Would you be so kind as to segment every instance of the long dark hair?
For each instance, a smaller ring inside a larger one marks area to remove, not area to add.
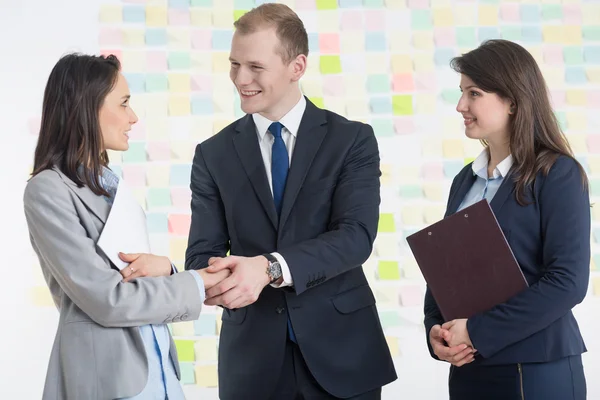
[[[99,112],[104,101],[115,85],[119,76],[120,64],[115,56],[95,56],[79,54],[69,54],[62,57],[51,71],[44,93],[40,133],[35,151],[32,176],[55,166],[80,187],[85,185],[98,195],[108,195],[99,182],[103,166],[108,166],[108,155],[104,148],[99,121]]]
[[[522,205],[526,205],[525,194],[528,189],[532,188],[537,174],[541,171],[546,176],[557,158],[562,155],[573,158],[573,154],[567,139],[561,130],[551,106],[545,80],[535,60],[529,52],[518,44],[505,40],[488,40],[472,51],[452,59],[450,65],[456,71],[470,78],[478,87],[486,92],[495,93],[501,97],[508,100],[515,106],[510,119],[510,150],[514,160],[512,176],[515,182],[517,202]],[[587,178],[582,166],[578,163],[583,183],[587,188]],[[481,141],[486,148],[488,143]]]

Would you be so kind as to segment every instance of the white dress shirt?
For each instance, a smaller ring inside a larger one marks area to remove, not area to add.
[[[306,101],[303,94],[296,105],[285,115],[279,121],[284,127],[282,130],[282,138],[287,148],[289,161],[291,166],[292,157],[298,131],[306,106]],[[274,140],[274,136],[267,131],[272,123],[277,121],[272,121],[257,113],[252,115],[256,127],[259,144],[271,192],[273,191],[272,186],[271,164],[272,152],[272,147]],[[280,285],[272,284],[273,287],[279,287],[292,286],[293,282],[289,267],[284,259],[280,254],[275,252],[273,255],[280,263],[282,270],[283,281]]]

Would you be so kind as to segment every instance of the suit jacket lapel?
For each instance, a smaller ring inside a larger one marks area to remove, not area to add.
[[[101,196],[97,195],[86,186],[79,187],[58,168],[54,166],[53,170],[57,172],[67,186],[69,186],[73,191],[93,214],[97,216],[104,224],[110,212],[111,207],[107,201]]]
[[[247,115],[239,121],[235,128],[237,132],[233,140],[236,151],[243,165],[245,171],[259,200],[272,223],[274,228],[277,229],[278,221],[277,212],[275,207],[271,190],[269,186],[264,163],[261,154],[256,132],[256,128],[251,115]]]
[[[506,177],[505,176],[498,190],[491,201],[490,206],[497,217],[501,209],[512,192],[514,191],[515,187],[514,183],[512,179],[512,170],[510,170]]]
[[[318,108],[306,98],[306,109],[302,118],[297,135],[290,168],[287,179],[280,219],[279,228],[283,227],[289,215],[315,156],[327,132],[327,123],[325,111]]]
[[[465,171],[457,190],[450,194],[449,204],[447,209],[446,216],[454,214],[457,210],[465,196],[471,187],[476,179],[476,177],[473,173],[472,169],[468,167]]]

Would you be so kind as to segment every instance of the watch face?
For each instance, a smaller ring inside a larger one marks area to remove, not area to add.
[[[280,264],[277,262],[271,262],[268,269],[270,277],[274,280],[277,280],[282,275],[281,268]]]

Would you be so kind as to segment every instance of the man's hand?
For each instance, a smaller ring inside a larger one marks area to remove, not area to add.
[[[225,258],[211,258],[209,261],[209,267],[205,269],[210,273],[214,273],[228,268],[232,272],[230,276],[207,291],[205,304],[210,305],[221,305],[229,309],[237,309],[254,303],[258,298],[264,287],[270,283],[270,279],[267,273],[268,260],[263,256],[249,257],[230,256]]]
[[[205,290],[208,290],[231,275],[231,271],[228,269],[224,269],[220,271],[212,273],[205,270],[203,269],[198,270],[193,270],[200,275],[204,283]]]
[[[465,344],[470,347],[473,347],[467,328],[467,319],[457,319],[447,322],[442,325],[442,329],[448,332],[444,338],[450,347],[459,345],[460,344]]]
[[[130,254],[119,253],[120,259],[131,264],[120,271],[120,272],[123,277],[123,282],[127,282],[140,277],[146,277],[169,276],[172,271],[172,266],[170,261],[167,257],[150,254],[140,253],[128,253]]]
[[[436,325],[431,329],[429,337],[430,343],[434,352],[439,359],[446,361],[458,367],[460,367],[474,360],[474,354],[475,350],[463,343],[451,347],[446,344],[446,337],[449,337],[450,333],[448,330],[439,325]]]

